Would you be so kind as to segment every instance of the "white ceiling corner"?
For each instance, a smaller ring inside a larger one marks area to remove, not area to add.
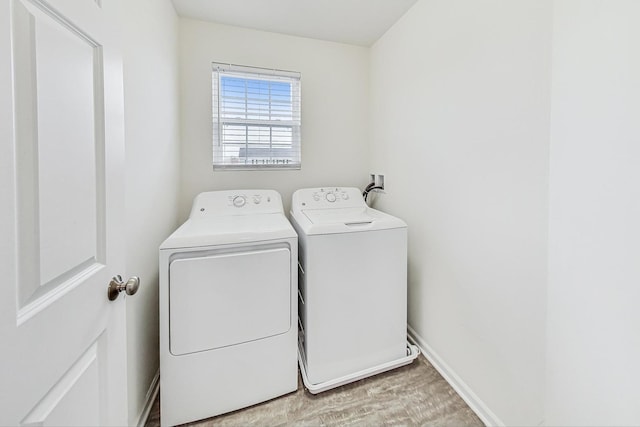
[[[388,30],[417,0],[172,0],[178,14],[183,17],[297,36],[364,46],[370,46]]]

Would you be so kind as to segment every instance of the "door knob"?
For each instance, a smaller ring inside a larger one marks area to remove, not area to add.
[[[112,278],[108,286],[108,298],[111,302],[118,298],[120,292],[125,291],[127,295],[134,295],[138,291],[140,283],[140,279],[136,276],[129,278],[126,283],[124,283],[121,276],[119,275]]]

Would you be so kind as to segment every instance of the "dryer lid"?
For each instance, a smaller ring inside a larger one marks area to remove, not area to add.
[[[201,247],[226,244],[247,243],[283,239],[296,238],[297,236],[292,226],[283,214],[274,213],[272,214],[263,214],[192,218],[188,220],[161,244],[160,249],[168,249]]]

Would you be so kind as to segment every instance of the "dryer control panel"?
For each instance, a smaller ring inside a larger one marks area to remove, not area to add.
[[[293,195],[292,200],[292,208],[304,209],[325,208],[330,208],[367,207],[359,189],[350,187],[323,187],[319,188],[298,189]]]
[[[193,206],[190,214],[190,218],[203,217],[254,214],[283,213],[283,208],[281,196],[276,190],[229,190],[227,191],[216,191],[200,193],[194,200]]]

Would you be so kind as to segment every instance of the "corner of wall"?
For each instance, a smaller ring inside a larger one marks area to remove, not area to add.
[[[135,297],[127,300],[127,351],[129,424],[135,424],[148,408],[149,391],[159,367],[158,338],[158,264],[157,247],[176,227],[179,186],[180,151],[178,105],[177,15],[170,0],[122,1],[121,22],[123,45],[125,104],[126,186],[125,193],[126,231],[126,276],[135,275],[141,277],[141,286]]]

